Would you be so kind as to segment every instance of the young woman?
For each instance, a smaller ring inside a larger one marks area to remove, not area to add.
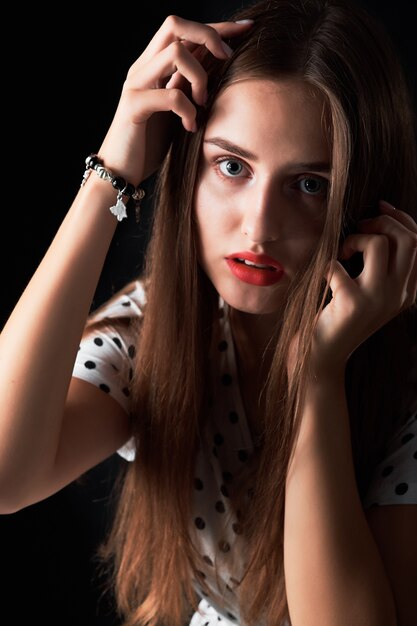
[[[417,565],[415,542],[417,487],[415,467],[417,232],[417,171],[413,114],[404,76],[387,37],[368,15],[344,0],[270,0],[255,3],[224,23],[201,24],[170,15],[129,71],[112,124],[97,154],[88,157],[82,186],[59,231],[1,334],[0,512],[10,513],[49,496],[118,450],[127,460],[114,527],[103,551],[114,579],[119,609],[127,625],[239,623],[304,626],[411,626],[417,613],[412,585]],[[160,165],[155,216],[144,274],[89,316],[92,299],[114,231],[132,195],[140,200],[140,183]]]

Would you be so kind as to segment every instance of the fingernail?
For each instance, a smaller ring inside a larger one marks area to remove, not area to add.
[[[224,51],[227,56],[229,57],[233,54],[233,50],[230,47],[226,42],[222,41],[221,44]]]
[[[386,201],[385,200],[381,200],[380,203],[380,207],[385,208],[389,210],[395,211],[396,209],[395,207]]]
[[[253,24],[254,22],[254,20],[252,19],[244,19],[240,20],[236,20],[235,23],[238,24]]]

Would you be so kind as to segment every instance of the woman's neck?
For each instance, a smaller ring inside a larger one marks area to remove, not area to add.
[[[269,370],[276,343],[276,335],[279,325],[279,321],[276,314],[270,314],[258,315],[246,313],[230,308],[230,324],[234,341],[236,354],[239,362],[247,369],[251,371],[264,371],[265,367]]]
[[[236,360],[241,395],[249,427],[254,442],[259,441],[262,430],[261,424],[265,398],[262,392],[268,378],[276,343],[277,315],[253,315],[230,309],[230,324],[235,348]]]

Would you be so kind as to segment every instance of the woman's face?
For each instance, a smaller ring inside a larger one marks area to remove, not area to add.
[[[246,79],[228,86],[218,97],[205,131],[200,172],[195,195],[195,210],[198,228],[200,263],[218,292],[231,307],[249,313],[280,313],[288,287],[297,270],[306,264],[316,246],[324,224],[330,172],[330,153],[323,127],[323,99],[318,95],[313,96],[306,85],[296,80],[279,81],[263,79]]]

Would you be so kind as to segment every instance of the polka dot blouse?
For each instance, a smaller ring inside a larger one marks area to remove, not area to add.
[[[231,625],[239,623],[239,611],[235,593],[243,567],[244,547],[241,542],[239,522],[228,502],[228,490],[234,478],[253,453],[253,446],[238,384],[234,348],[226,309],[221,321],[222,336],[218,344],[218,361],[215,366],[217,383],[211,403],[211,417],[206,426],[195,469],[192,529],[202,557],[202,564],[195,581],[195,586],[201,598],[198,610],[191,619],[190,626],[212,626],[221,622]],[[107,324],[82,341],[72,375],[90,382],[109,394],[129,413],[129,384],[135,352],[135,341],[128,326],[112,324],[112,319],[141,317],[146,295],[139,281],[134,290],[113,301],[102,311],[101,316],[108,320]],[[362,506],[417,503],[417,478],[416,465],[417,457],[416,416],[412,415],[390,441],[386,458],[375,470],[373,480]],[[117,452],[128,461],[134,460],[135,452],[132,441],[128,442]],[[219,575],[215,576],[215,567]]]

